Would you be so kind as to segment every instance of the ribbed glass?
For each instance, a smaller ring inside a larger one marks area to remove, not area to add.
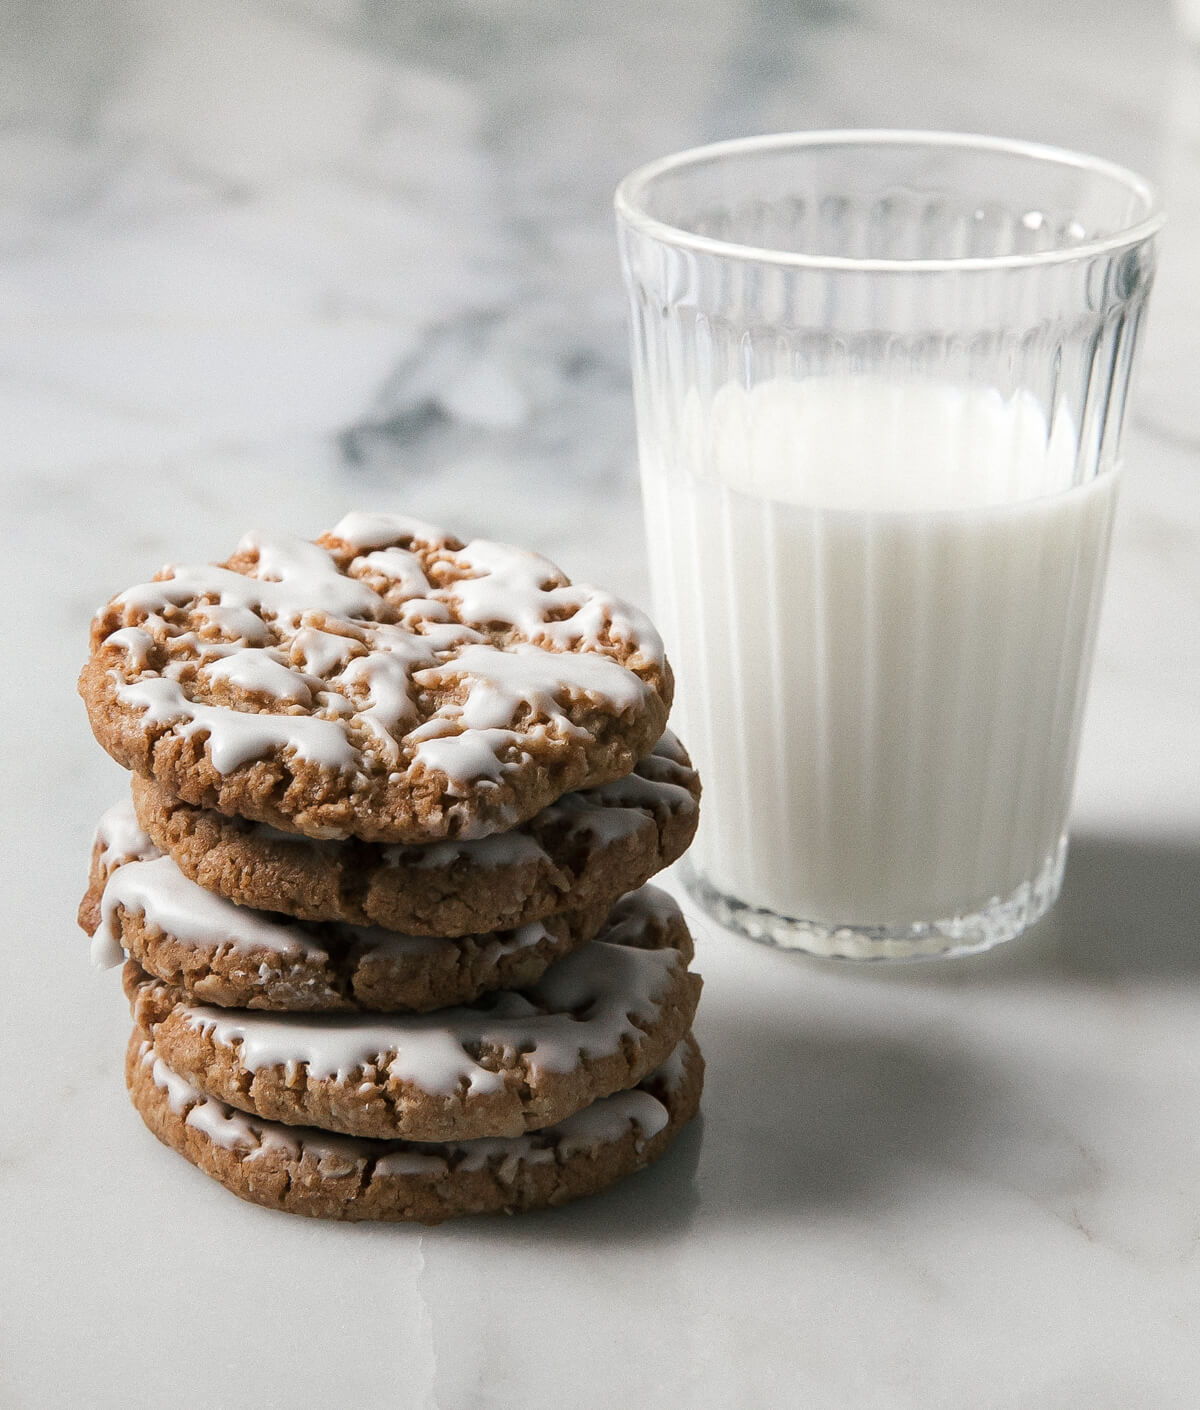
[[[642,483],[656,607],[678,680],[677,727],[698,762],[706,792],[690,869],[693,892],[726,924],[780,944],[854,958],[976,951],[1017,934],[1051,905],[1062,881],[1066,820],[1113,512],[1129,373],[1152,279],[1159,215],[1152,190],[1131,172],[1065,151],[949,134],[834,131],[723,143],[659,161],[631,175],[617,191],[619,238],[629,296]]]

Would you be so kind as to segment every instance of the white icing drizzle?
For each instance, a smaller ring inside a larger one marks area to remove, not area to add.
[[[681,1076],[664,1084],[675,1091],[684,1071],[686,1043],[681,1043],[657,1072],[638,1087],[597,1100],[555,1126],[509,1138],[483,1138],[451,1143],[422,1143],[346,1137],[251,1116],[201,1092],[167,1066],[149,1043],[143,1045],[142,1064],[150,1068],[155,1086],[166,1092],[169,1108],[177,1115],[186,1110],[185,1123],[203,1133],[214,1144],[229,1151],[246,1151],[251,1157],[269,1149],[283,1150],[295,1159],[303,1152],[322,1160],[347,1162],[354,1167],[373,1160],[376,1176],[442,1175],[454,1169],[470,1172],[497,1162],[499,1179],[512,1183],[522,1163],[543,1164],[581,1154],[594,1154],[600,1147],[621,1141],[633,1125],[642,1139],[650,1139],[665,1128],[670,1118],[666,1107],[643,1088],[661,1082],[668,1070]]]
[[[500,783],[506,767],[517,766],[502,757],[540,733],[552,733],[560,738],[584,733],[568,719],[563,698],[584,696],[622,712],[643,703],[651,689],[634,674],[610,659],[592,652],[572,653],[551,652],[523,642],[503,652],[486,645],[468,645],[449,661],[414,674],[414,680],[420,687],[439,688],[465,679],[469,682],[465,701],[446,703],[429,722],[412,732],[406,742],[416,741],[414,761],[447,777],[447,794],[458,798],[484,781]],[[523,708],[540,721],[519,732],[512,727]]]
[[[304,675],[290,666],[281,652],[273,648],[246,648],[201,665],[200,672],[211,681],[225,681],[242,690],[264,694],[280,702],[308,706],[313,702],[313,686],[320,687],[320,682],[306,679]]]
[[[597,940],[555,962],[536,984],[521,993],[501,992],[472,1007],[451,1008],[426,1015],[401,1016],[252,1013],[181,1004],[178,1011],[188,1025],[224,1047],[237,1047],[241,1067],[252,1072],[279,1066],[292,1073],[305,1065],[310,1078],[345,1078],[356,1069],[370,1069],[436,1094],[497,1092],[504,1087],[502,1076],[478,1064],[466,1049],[482,1043],[512,1054],[523,1053],[531,1073],[571,1071],[582,1057],[595,1058],[618,1051],[623,1041],[638,1038],[641,1026],[654,1023],[659,999],[680,967],[680,954],[672,949],[644,949]]]
[[[505,652],[486,645],[468,645],[447,663],[423,671],[414,677],[418,685],[435,687],[466,677],[472,683],[462,707],[445,706],[446,715],[457,709],[457,718],[465,728],[486,729],[509,727],[522,706],[568,730],[573,730],[563,711],[563,697],[584,696],[622,712],[643,704],[651,690],[645,682],[610,658],[591,652],[557,652],[520,642]]]
[[[600,1145],[613,1144],[624,1137],[630,1125],[637,1124],[643,1139],[650,1139],[666,1127],[669,1117],[666,1107],[647,1091],[636,1089],[618,1094],[624,1101],[597,1102],[559,1123],[556,1129],[557,1143],[562,1158],[593,1150]]]
[[[516,767],[516,762],[502,759],[501,753],[519,745],[520,737],[514,730],[476,729],[459,734],[421,740],[414,750],[414,761],[427,770],[445,774],[447,781],[445,791],[451,797],[463,797],[482,782],[500,783],[506,768]]]
[[[249,1148],[253,1151],[266,1144],[267,1133],[264,1124],[216,1099],[204,1097],[193,1089],[197,1099],[185,1118],[185,1124],[202,1132],[213,1144],[229,1150]],[[271,1132],[275,1145],[289,1151],[294,1157],[300,1154],[299,1144],[285,1133],[287,1129],[280,1123],[271,1123],[281,1129]]]
[[[114,968],[125,960],[126,954],[119,941],[114,939],[107,925],[102,924],[96,931],[91,940],[89,954],[92,965],[97,969],[106,970]]]
[[[475,576],[458,580],[443,591],[455,601],[461,620],[476,625],[502,624],[515,627],[526,635],[536,639],[543,636],[548,624],[544,620],[547,609],[559,612],[566,608],[578,610],[590,589],[562,584],[562,575],[554,564],[537,553],[493,541],[475,539],[456,555],[458,562],[473,572]]]
[[[195,1098],[196,1090],[191,1084],[172,1070],[160,1059],[155,1057],[151,1047],[143,1056],[143,1063],[149,1061],[152,1065],[152,1078],[157,1086],[166,1091],[169,1108],[174,1114],[182,1114]]]
[[[105,814],[96,833],[106,849],[101,856],[114,858],[101,900],[101,923],[93,942],[93,955],[99,950],[107,968],[124,960],[119,909],[141,916],[145,927],[169,936],[182,945],[247,952],[264,950],[294,962],[328,963],[329,951],[305,923],[239,905],[189,880],[173,860],[160,852],[137,824],[130,801],[124,799]],[[463,943],[436,937],[410,935],[381,928],[340,924],[330,928],[362,957],[370,955],[399,963]],[[541,944],[550,934],[540,920],[503,934],[465,937],[486,945],[486,958],[493,960]]]
[[[636,834],[646,826],[646,812],[639,810],[610,807],[606,808],[587,807],[580,810],[565,807],[562,812],[571,814],[568,837],[587,837],[596,845],[609,846]]]
[[[237,904],[196,884],[184,875],[170,857],[160,855],[152,860],[130,861],[116,869],[107,881],[101,903],[102,926],[116,943],[121,935],[118,907],[141,916],[146,927],[169,936],[185,945],[229,947],[244,952],[259,948],[291,958],[328,959],[328,951],[299,925]]]
[[[635,645],[647,661],[663,662],[663,645],[650,620],[630,605],[585,584],[565,584],[557,567],[540,555],[505,544],[476,539],[456,555],[457,560],[478,575],[458,580],[439,593],[454,600],[461,620],[477,625],[497,623],[513,626],[534,641],[548,643],[560,650],[597,646],[605,636]]]
[[[687,1075],[687,1045],[681,1042],[655,1072],[654,1083],[669,1092],[676,1092],[682,1085]]]
[[[678,741],[669,732],[661,739],[653,752],[638,763],[634,772],[613,782],[564,795],[531,821],[534,825],[553,826],[566,819],[568,837],[590,836],[599,846],[610,845],[633,835],[646,825],[647,813],[690,814],[696,810],[696,799],[683,781],[693,776]],[[509,867],[549,860],[548,852],[523,827],[481,838],[414,846],[389,846],[382,858],[389,865],[441,867],[460,859],[480,868]],[[471,735],[425,740],[418,748],[418,755],[427,768],[438,768],[446,761],[444,751],[451,753],[450,767],[465,767],[453,757],[457,739],[465,742],[459,747],[465,751],[471,748]],[[478,762],[488,764],[488,756],[480,753]]]
[[[125,653],[130,668],[134,670],[144,670],[148,664],[155,640],[150,633],[139,627],[131,626],[119,629],[110,634],[106,640],[106,645],[116,647]]]
[[[359,718],[374,734],[384,760],[393,768],[401,762],[398,740],[417,726],[417,709],[410,692],[415,670],[437,662],[436,652],[448,650],[475,633],[456,625],[432,626],[426,635],[417,636],[392,626],[378,627],[371,632],[371,642],[378,649],[350,661],[337,680],[353,689],[360,688],[367,692],[371,705],[358,711]]]
[[[270,640],[270,631],[265,622],[252,607],[244,604],[231,603],[227,604],[198,601],[191,609],[204,620],[205,627],[200,630],[203,637],[206,631],[216,632],[224,639],[239,642],[247,647],[265,646]]]
[[[683,919],[677,902],[667,891],[648,883],[636,891],[625,895],[612,907],[605,925],[604,936],[620,944],[634,943],[652,923],[664,927]]]
[[[312,715],[251,713],[189,701],[176,681],[157,676],[119,686],[116,697],[123,703],[146,710],[147,724],[172,724],[178,734],[188,738],[198,730],[206,731],[212,766],[223,775],[270,752],[274,748],[290,749],[299,757],[331,770],[353,767],[359,757],[339,723]]]
[[[278,750],[335,772],[360,768],[368,756],[395,773],[412,764],[445,775],[452,798],[501,781],[504,771],[520,762],[520,744],[531,735],[582,736],[565,707],[582,697],[607,714],[644,708],[651,688],[609,654],[618,640],[640,660],[662,663],[661,642],[637,610],[589,587],[565,584],[556,568],[538,555],[481,539],[455,551],[441,532],[419,522],[386,516],[348,515],[333,532],[359,555],[342,574],[331,552],[298,538],[246,535],[238,552],[258,555],[253,574],[208,565],[173,567],[168,577],[128,589],[113,604],[139,621],[115,629],[106,639],[125,659],[113,670],[118,701],[144,713],[145,725],[166,727],[186,737],[203,730],[212,766],[223,775]],[[272,715],[190,699],[193,680],[202,687],[223,682],[288,708]],[[396,540],[415,541],[442,552],[443,585],[433,587],[420,558]],[[457,694],[422,725],[414,690],[452,690]],[[498,624],[510,626],[533,640],[492,647],[474,628]],[[147,671],[157,641],[169,657],[162,674],[128,678]],[[181,609],[192,613],[198,631],[179,621]]]
[[[106,873],[130,860],[139,860],[161,855],[149,837],[140,827],[131,800],[127,797],[113,804],[100,818],[94,836],[94,845],[100,848],[99,863]]]
[[[366,568],[372,577],[383,578],[390,601],[397,603],[416,598],[424,598],[431,590],[431,586],[424,572],[419,558],[411,552],[397,547],[390,547],[369,553],[351,564],[351,571],[357,574]]]
[[[306,667],[315,675],[328,678],[340,671],[352,656],[364,652],[366,648],[362,642],[356,638],[332,633],[311,626],[303,628],[294,635],[288,652],[293,664]]]
[[[408,1142],[378,1158],[375,1165],[376,1174],[383,1177],[391,1176],[396,1177],[430,1175],[436,1176],[448,1174],[450,1167],[448,1159],[438,1152],[450,1149],[445,1146],[430,1145],[429,1150],[422,1150],[420,1143]],[[491,1153],[502,1149],[502,1141],[485,1140],[472,1169],[485,1166]],[[532,1163],[545,1163],[554,1159],[552,1148],[535,1148],[530,1142],[528,1155]],[[455,1149],[466,1149],[465,1141]]]
[[[589,806],[656,810],[662,807],[671,812],[692,812],[696,806],[695,798],[688,788],[671,777],[662,777],[669,768],[677,777],[684,772],[680,766],[668,763],[665,770],[661,761],[651,757],[641,761],[638,771],[585,792],[581,797]]]
[[[446,536],[443,531],[418,519],[405,516],[351,512],[344,516],[330,532],[332,537],[338,539],[359,552],[384,548],[406,538],[434,546],[446,543]]]
[[[330,555],[318,544],[292,536],[279,535],[265,537],[258,531],[250,531],[239,543],[237,552],[258,551],[257,579],[242,578],[244,582],[257,582],[262,605],[277,617],[297,625],[308,612],[320,612],[339,617],[374,619],[380,609],[379,596],[368,587],[340,573]]]
[[[317,546],[294,538],[290,554],[279,540],[275,541],[276,552],[260,558],[260,571],[268,560],[278,567],[290,559],[293,571],[276,579],[245,574],[214,565],[174,566],[171,578],[152,581],[129,589],[115,600],[118,605],[144,612],[151,621],[160,620],[168,607],[185,608],[195,600],[213,599],[222,609],[252,613],[256,619],[275,622],[280,628],[299,628],[306,613],[323,613],[339,617],[373,619],[380,607],[380,599],[369,586],[338,573],[331,557]],[[238,548],[251,547],[249,535]],[[261,637],[260,627],[253,627],[255,635]],[[301,551],[306,549],[314,550],[309,556]]]
[[[96,861],[109,880],[119,869],[125,869],[127,863],[135,863],[161,855],[146,833],[140,828],[130,800],[126,798],[112,805],[100,818],[94,837],[94,847],[100,849]],[[105,913],[102,896],[100,922],[90,944],[90,960],[95,967],[104,970],[111,969],[124,961],[125,953]]]

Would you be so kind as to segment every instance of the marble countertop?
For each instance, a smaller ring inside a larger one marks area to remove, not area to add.
[[[350,1405],[411,1410],[799,1406],[833,1410],[1191,1410],[1200,1378],[1200,420],[1194,386],[1200,307],[1200,61],[1169,7],[1123,0],[614,0],[595,6],[484,0],[22,0],[0,13],[0,490],[5,508],[6,675],[3,756],[6,933],[0,1146],[0,1401],[6,1408]],[[539,547],[576,575],[646,599],[623,307],[609,205],[616,179],[639,162],[694,142],[756,131],[842,124],[981,129],[1086,148],[1141,168],[1162,182],[1171,218],[1127,446],[1127,474],[1079,775],[1072,856],[1062,903],[1034,935],[981,960],[868,972],[786,957],[696,923],[706,989],[697,1030],[711,1065],[703,1120],[659,1166],[595,1200],[544,1216],[421,1228],[335,1227],[271,1215],[233,1199],[151,1140],[128,1105],[120,1074],[127,1020],[116,975],[92,972],[74,918],[92,826],[124,779],[91,740],[73,685],[97,602],[171,558],[217,558],[251,524],[314,533],[354,506],[400,511]]]

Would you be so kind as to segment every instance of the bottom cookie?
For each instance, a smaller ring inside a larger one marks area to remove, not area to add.
[[[271,1208],[325,1219],[436,1222],[461,1215],[518,1212],[562,1204],[598,1191],[656,1160],[697,1112],[703,1082],[704,1062],[690,1033],[667,1060],[635,1088],[603,1098],[556,1125],[515,1137],[432,1144],[348,1137],[253,1117],[197,1090],[160,1060],[145,1030],[136,1027],[127,1051],[126,1078],[134,1104],[151,1132],[241,1198]]]

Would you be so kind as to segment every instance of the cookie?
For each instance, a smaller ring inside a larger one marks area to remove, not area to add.
[[[107,811],[96,832],[88,890],[79,909],[80,924],[93,938],[93,960],[102,967],[119,963],[128,955],[145,971],[196,1002],[256,1009],[315,1012],[356,1010],[421,1012],[471,1001],[488,991],[533,983],[554,960],[594,937],[605,921],[611,907],[603,902],[507,930],[448,939],[401,934],[373,927],[310,923],[242,907],[195,884],[138,828],[128,799]]]
[[[188,802],[312,836],[415,843],[485,836],[525,821],[565,792],[623,776],[651,748],[665,727],[673,684],[658,635],[645,616],[613,596],[569,582],[546,558],[482,539],[467,544],[415,520],[352,513],[316,542],[250,533],[224,565],[175,566],[117,596],[96,615],[80,686],[95,736],[114,758]]]
[[[424,934],[456,936],[519,927],[564,909],[608,905],[680,857],[692,840],[698,819],[699,780],[682,745],[668,732],[629,775],[596,788],[568,793],[515,830],[472,841],[452,841],[419,846],[310,839],[180,802],[151,779],[134,776],[132,793],[139,821],[158,847],[172,856],[187,877],[241,905],[277,911],[310,921],[334,920]]]
[[[190,1004],[179,992],[127,965],[126,980],[136,1021],[146,1029],[163,1061],[201,1091],[264,1118],[375,1138],[440,1141],[516,1135],[560,1121],[599,1098],[635,1085],[664,1060],[691,1025],[701,981],[687,970],[691,947],[671,897],[648,886],[617,904],[600,938],[560,959],[533,986],[490,994],[474,1004],[421,1015],[255,1013]],[[679,934],[683,949],[661,944]]]
[[[690,1034],[638,1087],[602,1098],[555,1126],[513,1137],[428,1145],[335,1136],[323,1131],[261,1120],[202,1093],[162,1062],[145,1031],[135,1028],[127,1054],[126,1075],[133,1102],[151,1132],[240,1198],[274,1209],[326,1219],[414,1221],[431,1224],[459,1215],[520,1212],[562,1204],[600,1190],[658,1158],[697,1111],[703,1080],[703,1060]]]

